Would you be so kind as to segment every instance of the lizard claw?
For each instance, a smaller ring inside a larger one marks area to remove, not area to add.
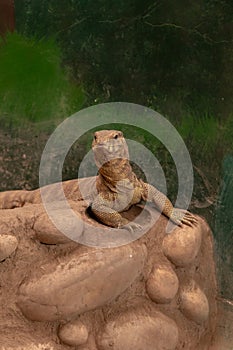
[[[132,233],[135,231],[143,229],[142,228],[142,226],[141,225],[134,222],[130,222],[126,224],[120,227],[124,229],[125,229]]]
[[[172,214],[171,216],[171,220],[176,224],[179,226],[183,226],[185,224],[192,227],[197,225],[198,221],[194,215],[188,211],[187,210],[179,209],[174,209]]]

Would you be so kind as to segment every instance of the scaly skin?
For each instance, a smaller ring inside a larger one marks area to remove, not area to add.
[[[41,204],[42,202],[40,188],[32,191],[22,190],[14,190],[10,191],[0,192],[0,209],[11,209],[19,207],[23,207],[24,205],[31,204]],[[67,199],[76,200],[81,200],[82,196],[79,190],[77,179],[62,182],[64,192]],[[51,201],[51,200],[56,201],[62,200],[60,197],[60,191],[58,191],[58,185],[60,189],[60,183],[56,183],[54,184],[48,185],[44,187],[45,191],[44,192],[44,196],[48,195],[48,200]]]
[[[98,194],[91,204],[91,210],[99,221],[108,226],[118,228],[124,227],[131,230],[139,227],[139,225],[130,222],[121,215],[122,212],[128,210],[132,205],[140,203],[143,200],[154,202],[156,208],[176,224],[181,226],[183,224],[192,225],[197,222],[195,217],[187,211],[174,208],[172,204],[168,198],[154,187],[138,179],[132,169],[129,162],[128,146],[123,136],[122,132],[114,130],[103,130],[95,133],[92,145],[96,164],[99,169],[99,174],[96,179],[96,186]],[[32,191],[26,191],[22,190],[2,192],[0,194],[0,209],[10,209],[18,207],[22,207],[27,204],[37,204],[42,203],[40,189]],[[70,180],[62,183],[66,198],[76,201],[81,200],[82,196],[79,190],[77,180]],[[47,186],[45,193],[48,193],[49,200],[56,201],[60,201],[58,188],[59,184],[53,184]]]
[[[140,203],[140,201],[146,200],[154,203],[157,209],[170,219],[176,224],[181,226],[183,224],[192,225],[197,222],[195,217],[187,211],[174,208],[172,204],[168,198],[154,187],[138,179],[132,169],[129,162],[128,148],[122,132],[114,130],[103,130],[95,133],[92,145],[96,163],[99,169],[99,174],[97,182],[97,187],[98,195],[90,206],[97,219],[106,225],[113,227],[125,227],[131,229],[137,228],[135,224],[122,217],[121,212],[128,210],[132,205]]]

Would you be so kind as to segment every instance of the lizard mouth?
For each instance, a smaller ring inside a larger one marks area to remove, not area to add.
[[[93,149],[94,152],[100,154],[98,153],[105,154],[106,156],[110,156],[112,159],[112,156],[117,157],[121,157],[123,154],[121,145],[117,144],[112,144],[107,143],[103,144],[100,144],[95,146]]]
[[[119,151],[121,151],[121,147],[118,145],[107,145],[107,147],[106,147],[109,153],[116,154],[122,153]]]

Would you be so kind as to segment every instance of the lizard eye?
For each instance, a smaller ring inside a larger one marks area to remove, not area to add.
[[[116,135],[115,134],[114,139],[118,139],[118,135]]]
[[[95,134],[94,136],[94,140],[97,140],[97,136]]]

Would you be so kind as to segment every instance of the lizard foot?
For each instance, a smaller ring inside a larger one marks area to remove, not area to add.
[[[128,223],[120,227],[121,228],[125,229],[131,232],[132,234],[135,231],[143,229],[142,228],[142,226],[141,225],[134,222],[128,222]]]
[[[172,221],[176,224],[180,226],[182,226],[185,224],[189,226],[193,226],[197,225],[198,222],[196,218],[193,214],[186,210],[181,209],[177,209],[175,208],[172,213],[171,218]]]

